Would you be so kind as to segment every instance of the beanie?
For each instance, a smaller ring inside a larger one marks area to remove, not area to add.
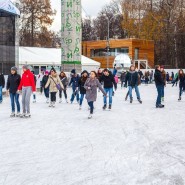
[[[28,70],[29,68],[29,66],[27,65],[23,65],[23,67],[21,68]]]
[[[11,68],[11,70],[17,72],[17,66],[16,68],[15,66]]]

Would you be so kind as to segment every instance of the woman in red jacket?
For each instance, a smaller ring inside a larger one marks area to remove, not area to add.
[[[18,88],[18,93],[21,89],[22,91],[22,104],[23,114],[19,117],[31,117],[30,112],[30,98],[33,91],[33,94],[37,93],[36,92],[36,88],[34,80],[34,77],[30,70],[29,70],[27,65],[24,65],[23,68],[23,72],[24,72],[22,76],[22,78],[20,84]]]

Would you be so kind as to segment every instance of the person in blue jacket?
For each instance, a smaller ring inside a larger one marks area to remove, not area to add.
[[[74,68],[71,72],[71,79],[69,85],[70,87],[72,84],[72,91],[71,100],[70,100],[72,104],[76,96],[77,103],[78,102],[79,104],[79,88],[78,90],[79,84],[79,80],[80,78],[78,74],[77,74],[75,69]]]

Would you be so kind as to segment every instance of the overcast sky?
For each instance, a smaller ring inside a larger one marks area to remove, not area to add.
[[[90,16],[95,17],[104,5],[105,5],[111,1],[112,0],[82,0],[82,4],[83,8]],[[57,14],[55,18],[55,20],[52,27],[53,30],[58,30],[56,31],[60,30],[61,20],[60,22],[60,17],[61,13],[60,4],[61,0],[51,0],[53,8],[57,10]],[[83,10],[83,15],[84,17],[86,13]]]

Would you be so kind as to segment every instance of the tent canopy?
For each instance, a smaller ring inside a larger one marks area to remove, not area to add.
[[[0,11],[2,11],[17,15],[21,16],[20,15],[20,12],[14,4],[9,0],[0,0]]]
[[[19,47],[19,64],[22,65],[26,63],[28,64],[37,65],[61,65],[61,49],[55,48],[48,48],[30,47]],[[82,66],[100,66],[100,63],[93,60],[84,56],[82,56]]]

